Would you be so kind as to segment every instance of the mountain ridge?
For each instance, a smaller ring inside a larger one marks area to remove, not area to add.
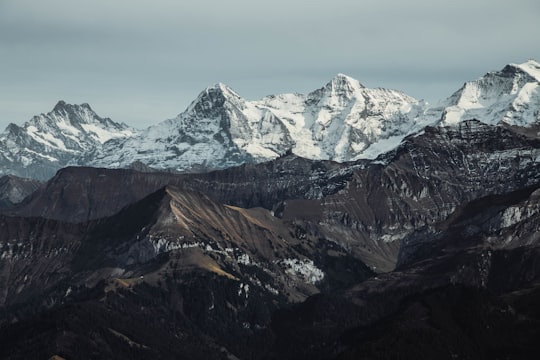
[[[225,84],[219,83],[209,86],[179,115],[139,131],[98,116],[88,104],[72,105],[59,101],[51,112],[36,116],[22,126],[10,124],[0,138],[0,173],[42,179],[50,179],[56,170],[67,165],[106,167],[128,167],[135,163],[162,170],[169,169],[186,172],[200,172],[271,160],[290,152],[309,159],[344,162],[362,159],[372,159],[395,148],[408,135],[420,132],[426,126],[453,126],[465,120],[476,119],[488,124],[517,126],[530,128],[540,123],[540,81],[540,64],[532,59],[522,64],[509,64],[499,71],[488,72],[477,80],[469,81],[446,99],[433,106],[413,98],[400,91],[380,88],[367,88],[357,80],[343,74],[338,74],[320,88],[306,94],[285,94],[271,95],[255,101],[246,100]]]
[[[103,118],[97,115],[88,104],[72,105],[60,100],[55,106],[52,111],[35,116],[21,126],[14,124],[9,124],[4,133],[0,134],[0,174],[8,174],[44,180],[49,178],[57,170],[66,166],[76,158],[101,146],[107,141],[113,138],[132,136],[136,131],[125,124],[117,123],[108,118]]]

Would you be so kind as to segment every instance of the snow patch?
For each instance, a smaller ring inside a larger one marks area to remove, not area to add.
[[[244,254],[239,255],[237,259],[237,263],[240,264],[248,266],[249,265],[253,265],[253,264],[249,256],[250,255]]]
[[[120,131],[117,130],[113,131],[103,128],[95,124],[81,124],[81,127],[88,133],[96,140],[102,144],[110,140],[115,138],[130,137],[135,133],[128,129]]]
[[[285,272],[292,277],[299,278],[307,283],[311,284],[315,284],[320,281],[324,278],[324,272],[320,269],[315,266],[313,260],[288,258],[288,259],[277,260],[278,265],[284,268]]]
[[[24,148],[24,151],[32,154],[45,159],[52,162],[56,162],[60,161],[58,159],[51,156],[40,153],[39,153],[28,148]]]
[[[242,296],[242,293],[246,300],[249,296],[249,286],[248,284],[240,283],[238,291],[238,296]]]
[[[27,134],[31,136],[34,140],[49,147],[57,148],[63,151],[69,151],[61,140],[54,137],[53,134],[40,132],[35,126],[28,126],[26,130],[27,130]]]
[[[374,159],[381,154],[385,153],[392,150],[400,145],[404,138],[403,134],[402,135],[394,136],[385,139],[381,139],[371,145],[353,160],[366,159]]]

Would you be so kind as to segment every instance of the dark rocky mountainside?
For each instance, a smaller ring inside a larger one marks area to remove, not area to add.
[[[417,231],[402,242],[399,267],[392,272],[375,277],[342,291],[314,296],[290,309],[278,312],[273,323],[277,335],[275,358],[346,359],[362,358],[389,359],[403,358],[407,359],[456,358],[532,359],[538,356],[536,340],[540,334],[540,313],[536,305],[540,299],[540,250],[537,232],[539,221],[538,185],[531,187],[502,195],[491,195],[463,205],[447,219]]]
[[[536,158],[540,156],[540,140],[522,134],[515,129],[483,124],[472,119],[456,127],[427,127],[423,134],[409,137],[395,150],[374,161],[343,163],[307,160],[289,154],[269,163],[247,165],[203,174],[143,173],[130,170],[82,168],[67,168],[62,170],[43,187],[9,213],[21,216],[38,216],[70,222],[86,221],[112,215],[129,204],[168,184],[184,189],[204,193],[215,201],[245,208],[262,207],[295,224],[312,235],[333,241],[379,271],[389,271],[395,266],[400,240],[419,227],[444,219],[460,204],[483,196],[508,192],[533,184],[540,180]]]
[[[267,347],[271,315],[277,308],[300,301],[313,294],[346,286],[374,275],[369,268],[333,243],[296,232],[294,227],[273,216],[262,208],[245,209],[218,204],[203,194],[178,189],[170,186],[156,191],[140,201],[126,207],[115,215],[88,222],[72,223],[40,218],[4,217],[0,219],[1,235],[0,320],[6,329],[14,322],[10,335],[29,324],[39,329],[42,315],[45,322],[59,320],[73,311],[64,325],[70,327],[61,338],[49,328],[45,332],[60,342],[63,353],[78,357],[83,355],[79,346],[71,347],[72,341],[91,347],[92,353],[107,357],[120,355],[98,345],[100,341],[115,339],[121,345],[133,336],[130,330],[127,336],[124,327],[136,321],[161,328],[166,318],[172,332],[163,338],[145,339],[134,353],[141,355],[167,355],[160,347],[180,335],[179,341],[170,354],[185,354],[183,348],[186,343],[205,334],[191,352],[205,358],[204,344],[220,343],[209,350],[209,356],[217,356],[223,346],[239,355],[247,356],[259,343]],[[16,347],[3,348],[3,357],[12,354],[44,354],[48,349],[41,338],[28,340],[33,346],[17,349],[18,338],[12,344]],[[81,340],[82,332],[107,325],[106,334]],[[86,311],[97,312],[97,318],[79,324],[88,315]],[[129,318],[127,322],[114,325],[115,319],[124,321]],[[109,311],[115,311],[115,317],[108,318]],[[146,352],[150,343],[154,349]]]
[[[374,160],[343,163],[309,160],[289,154],[267,163],[245,165],[203,174],[183,174],[72,167],[63,169],[22,202],[3,211],[0,220],[0,330],[1,358],[47,358],[56,355],[66,358],[203,358],[278,359],[381,358],[531,358],[540,329],[540,316],[535,306],[540,296],[540,248],[538,244],[539,141],[535,134],[522,128],[487,125],[473,119],[454,127],[428,127],[420,134],[408,137],[398,148]]]
[[[327,238],[346,248],[371,266],[377,267],[381,271],[393,270],[401,240],[416,229],[444,219],[461,204],[486,195],[504,193],[537,183],[539,179],[539,163],[534,160],[540,155],[540,142],[535,138],[530,138],[502,127],[490,126],[473,120],[464,122],[457,127],[427,127],[423,134],[409,137],[394,151],[382,156],[378,160],[352,170],[352,176],[345,187],[320,199],[300,200],[288,200],[284,205],[283,218],[297,222],[319,236]]]
[[[62,169],[45,185],[14,209],[10,213],[25,216],[39,216],[71,222],[90,220],[114,214],[123,207],[147,195],[168,184],[175,185],[185,189],[202,192],[219,202],[242,207],[263,207],[273,211],[282,207],[282,200],[300,198],[317,199],[334,192],[346,185],[346,180],[352,176],[352,169],[358,165],[349,166],[327,161],[312,161],[292,155],[288,155],[271,162],[260,164],[247,164],[220,171],[198,174],[184,174],[153,172],[142,172],[124,169],[111,169],[80,167],[71,167]]]

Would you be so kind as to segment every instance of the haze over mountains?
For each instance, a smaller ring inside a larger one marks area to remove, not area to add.
[[[12,175],[3,177],[0,222],[0,358],[64,358],[323,359],[474,359],[478,358],[535,359],[540,331],[540,246],[538,232],[540,225],[540,64],[532,60],[519,65],[508,65],[467,84],[433,107],[395,90],[369,89],[341,73],[324,86],[306,95],[284,94],[248,102],[223,84],[207,87],[180,116],[139,131],[98,116],[86,105],[71,105],[59,102],[52,112],[38,116],[22,126],[10,125],[0,139],[2,171],[48,181],[26,180]]]
[[[174,118],[138,131],[95,114],[88,104],[72,105],[60,101],[51,112],[37,116],[21,126],[10,124],[0,138],[0,173],[47,180],[59,169],[68,165],[111,167],[128,167],[134,163],[142,163],[152,168],[185,171],[205,171],[239,165],[243,163],[257,163],[274,159],[289,152],[310,159],[344,162],[365,158],[372,159],[394,148],[408,135],[419,131],[425,126],[452,125],[467,119],[477,119],[485,123],[526,126],[536,123],[539,115],[535,108],[539,101],[538,88],[540,76],[539,64],[532,60],[519,65],[508,65],[501,70],[488,73],[480,79],[468,82],[460,89],[434,107],[395,90],[365,88],[360,82],[340,73],[324,86],[306,95],[294,94],[272,95],[257,101],[248,101],[223,84],[217,84],[204,90],[183,113]]]

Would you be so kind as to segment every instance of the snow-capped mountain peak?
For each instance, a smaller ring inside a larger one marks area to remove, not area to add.
[[[95,113],[88,103],[83,103],[79,105],[66,103],[64,100],[59,100],[52,110],[52,112],[62,112],[66,113],[80,111],[81,109],[85,109],[90,112],[95,114]]]
[[[315,159],[326,159],[345,161],[357,159],[362,152],[373,144],[392,137],[409,133],[414,130],[419,110],[418,101],[400,92],[382,89],[367,89],[359,81],[339,73],[328,83],[307,95],[287,94],[270,96],[258,101],[248,101],[226,85],[219,83],[206,88],[189,106],[186,111],[174,118],[152,127],[136,138],[129,139],[121,146],[123,151],[119,152],[112,142],[93,160],[92,165],[105,166],[112,163],[126,166],[138,160],[150,166],[190,170],[222,168],[247,162],[258,162],[273,159],[290,151],[300,156]],[[379,145],[373,156],[384,150],[396,140]]]
[[[540,124],[540,64],[532,59],[522,64],[509,64],[499,71],[492,71],[476,80],[467,82],[449,98],[432,107],[399,91],[380,88],[367,88],[355,79],[343,74],[338,74],[320,88],[307,94],[285,94],[271,95],[256,101],[248,101],[224,83],[217,83],[204,89],[184,112],[175,117],[152,126],[139,133],[125,125],[98,116],[88,104],[72,105],[60,100],[51,112],[36,116],[22,126],[11,124],[0,137],[0,164],[5,163],[4,170],[0,165],[0,172],[26,176],[25,170],[13,172],[16,163],[21,163],[21,169],[29,169],[36,164],[47,164],[47,170],[57,169],[66,163],[105,167],[125,167],[137,161],[154,168],[172,168],[184,171],[196,171],[224,168],[248,162],[259,162],[274,159],[288,152],[311,159],[332,160],[340,162],[374,158],[396,147],[408,135],[418,132],[428,125],[437,126],[455,125],[465,120],[475,119],[488,124],[506,124],[528,126]]]
[[[489,124],[498,124],[503,122],[511,125],[528,126],[540,123],[540,115],[538,111],[540,104],[540,95],[539,91],[540,81],[540,65],[532,59],[522,64],[509,64],[499,71],[490,72],[476,80],[465,83],[462,88],[449,97],[444,105],[441,120],[441,125],[452,125],[457,124],[464,120],[476,119]]]
[[[137,131],[124,124],[117,123],[108,118],[101,118],[94,112],[88,104],[74,105],[61,100],[55,106],[52,111],[45,114],[37,115],[21,126],[10,124],[4,133],[0,135],[0,174],[11,172],[16,175],[27,176],[27,171],[39,173],[31,177],[46,178],[50,176],[58,169],[66,165],[76,157],[94,151],[108,140],[133,136]]]
[[[326,84],[325,88],[328,88],[332,90],[336,93],[343,91],[350,93],[352,93],[360,89],[365,88],[359,81],[351,77],[341,73],[338,73],[330,82]]]
[[[338,74],[322,87],[308,94],[308,102],[313,103],[323,103],[330,104],[328,103],[340,104],[342,105],[348,102],[352,99],[358,96],[361,90],[365,88],[359,81],[344,74]]]
[[[228,96],[237,97],[241,97],[235,91],[225,84],[220,82],[217,83],[209,86],[198,96],[200,97],[210,93],[218,93],[225,97],[230,97]]]
[[[216,84],[206,87],[189,106],[184,113],[199,113],[203,116],[207,115],[208,112],[219,108],[227,102],[233,103],[238,105],[244,101],[236,92],[226,85],[222,83],[216,83]]]

